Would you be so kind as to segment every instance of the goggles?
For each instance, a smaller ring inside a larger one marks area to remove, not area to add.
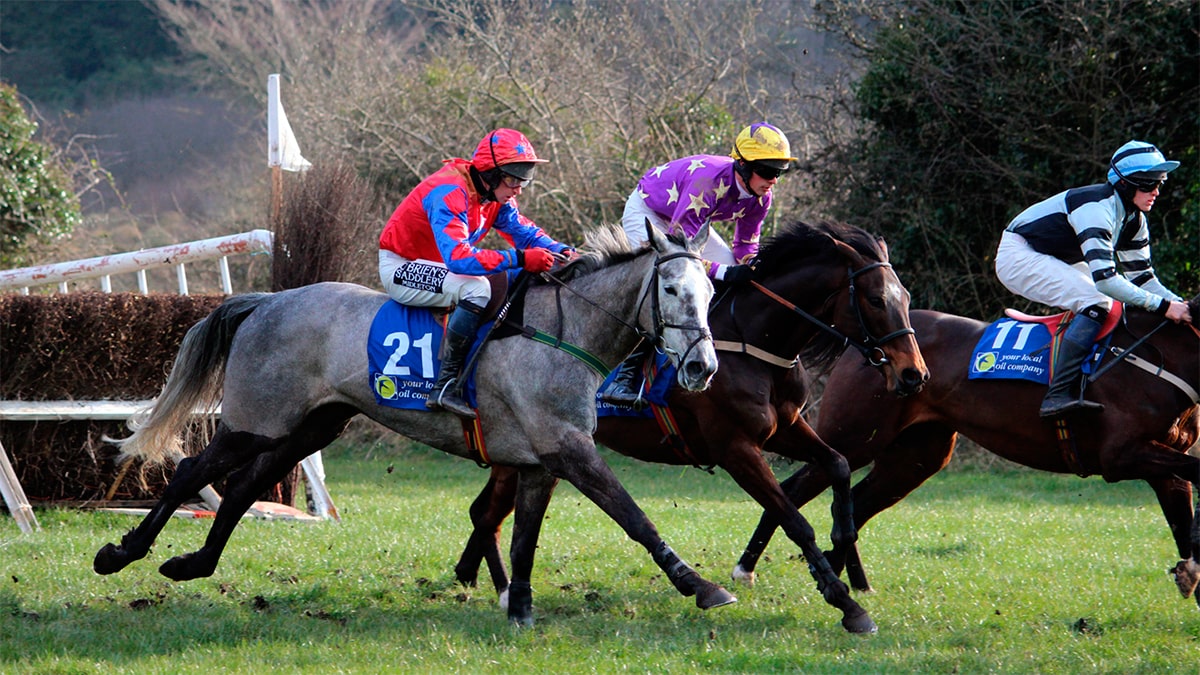
[[[783,175],[787,170],[752,162],[750,166],[751,171],[765,180],[771,180],[776,179]]]
[[[501,178],[502,183],[509,189],[515,189],[527,187],[533,182],[533,177],[525,179],[502,173]]]
[[[1160,189],[1165,182],[1165,179],[1134,179],[1126,177],[1124,180],[1138,191],[1146,193],[1150,193]]]

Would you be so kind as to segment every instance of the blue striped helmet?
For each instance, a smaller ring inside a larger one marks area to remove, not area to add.
[[[1112,156],[1107,177],[1109,183],[1116,185],[1120,180],[1130,178],[1156,178],[1177,168],[1181,163],[1167,160],[1157,147],[1151,144],[1134,140],[1122,145]]]

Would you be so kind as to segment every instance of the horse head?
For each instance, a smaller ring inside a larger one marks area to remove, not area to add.
[[[756,291],[775,296],[776,302],[792,305],[792,310],[809,320],[803,325],[805,340],[800,355],[808,366],[823,367],[831,363],[848,345],[860,351],[868,362],[884,374],[889,391],[901,396],[913,394],[922,388],[930,376],[908,318],[910,296],[890,264],[886,245],[882,240],[858,228],[843,223],[823,222],[813,226],[797,221],[764,243],[755,266]]]
[[[889,261],[886,243],[875,237],[876,246],[873,256],[866,256],[844,241],[833,239],[836,248],[848,265],[848,292],[855,317],[860,327],[858,347],[870,363],[881,370],[887,380],[889,390],[901,396],[917,393],[930,377],[909,320],[910,294],[902,284]]]
[[[709,230],[707,223],[690,239],[681,232],[663,234],[647,220],[646,225],[648,244],[657,253],[648,291],[652,299],[649,317],[639,315],[639,326],[648,319],[653,327],[647,337],[655,341],[659,349],[665,352],[676,367],[678,385],[690,391],[701,391],[707,388],[718,364],[708,320],[708,308],[713,295],[713,286],[707,275],[700,255],[707,241]]]

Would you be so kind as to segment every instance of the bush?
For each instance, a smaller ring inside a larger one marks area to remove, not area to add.
[[[85,292],[47,296],[0,294],[0,374],[0,400],[141,400],[154,398],[162,387],[185,332],[219,304],[224,296],[135,295]],[[124,437],[129,433],[121,421],[7,422],[0,425],[0,443],[8,450],[22,486],[31,501],[103,499],[118,474],[113,462],[118,449],[102,440],[103,436]],[[145,484],[129,476],[115,495],[120,499],[149,499],[158,497],[171,471],[166,469],[147,475]],[[194,455],[201,447],[191,447],[187,451]]]
[[[33,139],[37,128],[20,103],[16,89],[0,82],[0,267],[16,267],[23,263],[22,254],[27,247],[29,238],[34,237],[46,241],[68,234],[80,220],[79,202],[73,190],[68,172],[58,163],[52,148]]]

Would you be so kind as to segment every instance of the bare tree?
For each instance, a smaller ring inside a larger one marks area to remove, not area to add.
[[[307,3],[261,0],[232,3],[216,0],[144,0],[156,9],[186,51],[202,56],[212,78],[261,103],[268,73],[284,74],[284,105],[309,157],[345,157],[380,186],[392,203],[447,157],[466,155],[486,129],[501,126],[521,128],[552,163],[539,172],[539,180],[524,198],[524,209],[558,237],[576,241],[595,221],[618,219],[623,201],[643,171],[670,158],[701,152],[727,153],[738,128],[764,118],[783,128],[807,160],[822,156],[847,125],[829,120],[844,115],[844,107],[830,105],[832,90],[819,61],[820,39],[805,31],[807,4],[773,0],[727,3],[685,0],[662,3],[525,0],[410,0],[398,12],[392,4],[371,0],[329,0]],[[778,188],[780,204],[815,205],[799,179]]]

